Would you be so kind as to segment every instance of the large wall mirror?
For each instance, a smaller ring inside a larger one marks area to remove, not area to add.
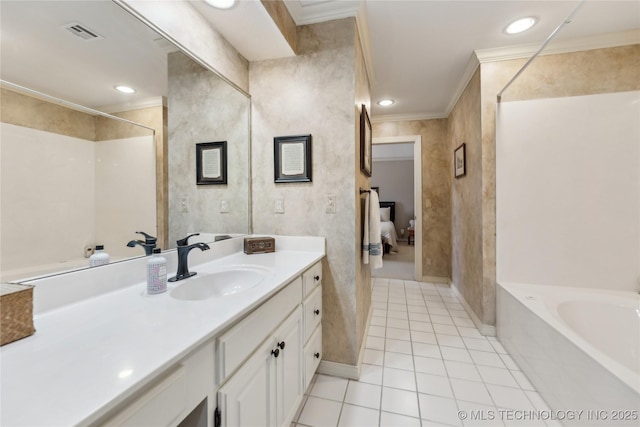
[[[90,248],[103,243],[113,262],[145,255],[144,247],[128,242],[146,240],[136,231],[143,231],[158,238],[158,246],[164,249],[175,247],[175,241],[189,233],[200,232],[209,236],[246,234],[250,231],[249,194],[249,97],[166,40],[115,3],[108,1],[1,1],[1,15],[0,174],[0,280],[4,282],[87,267]],[[226,183],[215,185],[196,185],[196,144],[226,141]],[[135,93],[121,93],[115,87],[121,85],[131,87]]]

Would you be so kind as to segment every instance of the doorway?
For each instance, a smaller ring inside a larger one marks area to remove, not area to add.
[[[388,277],[396,271],[403,276],[394,278],[401,278],[407,280],[422,280],[422,208],[421,151],[421,135],[416,135],[395,137],[373,138],[374,150],[380,145],[390,146],[387,152],[400,152],[408,146],[412,148],[413,170],[413,213],[408,213],[397,205],[399,216],[395,226],[398,236],[398,255],[393,257],[385,255],[384,261],[389,260],[389,271],[383,276],[374,275],[374,277]],[[374,184],[372,180],[372,186],[382,187],[379,192],[382,201],[397,201],[392,199],[402,197],[397,190],[389,196],[390,192],[385,192],[383,183]],[[406,263],[410,255],[413,255],[413,271],[408,271],[400,264],[395,261]],[[409,241],[410,235],[409,221],[410,217],[414,217],[413,235]],[[400,154],[400,158],[406,160],[408,156]],[[373,168],[373,179],[376,175],[376,169]]]

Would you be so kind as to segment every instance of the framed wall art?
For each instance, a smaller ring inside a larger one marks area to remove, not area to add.
[[[455,178],[463,177],[466,173],[466,144],[464,143],[457,147],[454,151],[454,174]]]
[[[196,165],[197,185],[222,185],[227,184],[227,141],[222,141],[218,142],[209,142],[196,144]]]
[[[372,129],[370,120],[367,111],[366,106],[362,103],[360,122],[360,151],[361,169],[366,176],[370,177],[372,173]]]
[[[274,138],[274,182],[278,183],[293,182],[312,182],[312,163],[311,140],[311,135],[300,135],[298,136],[283,136]]]

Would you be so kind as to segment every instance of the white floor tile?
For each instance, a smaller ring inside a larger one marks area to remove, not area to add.
[[[386,333],[386,338],[409,341],[411,340],[411,338],[409,330],[405,329],[391,328],[387,328]]]
[[[445,368],[444,362],[440,359],[424,357],[414,355],[415,372],[418,372],[436,375],[447,376],[447,372]]]
[[[525,391],[525,393],[529,399],[530,401],[538,411],[550,411],[550,409],[542,397],[538,392],[532,391]]]
[[[408,307],[408,312],[411,313],[415,313],[428,314],[427,309],[425,305],[423,304],[409,304]]]
[[[427,312],[417,312],[409,311],[408,313],[408,317],[410,321],[426,322],[430,322],[430,320],[429,316]]]
[[[498,353],[506,367],[511,370],[520,370],[519,366],[517,364],[510,355],[506,354],[502,354]],[[492,350],[495,351],[495,348],[494,350],[492,346]]]
[[[464,306],[462,304],[458,303],[453,303],[445,302],[446,307],[450,310],[464,310]]]
[[[419,394],[418,398],[420,406],[420,412],[422,420],[428,420],[453,425],[460,425],[460,421],[458,417],[458,411],[456,403],[454,399],[447,398],[423,394]]]
[[[502,408],[530,411],[536,410],[535,408],[531,403],[524,392],[522,390],[491,384],[486,384],[487,388],[493,399],[495,406]]]
[[[381,326],[386,326],[387,321],[386,318],[387,317],[382,317],[372,316],[370,325]]]
[[[471,381],[452,378],[451,381],[451,385],[456,399],[489,405],[493,405],[493,401],[484,383],[480,382]]]
[[[473,350],[468,350],[474,363],[478,365],[482,365],[495,367],[500,368],[507,368],[498,354],[494,352],[489,352]]]
[[[313,396],[342,402],[344,398],[347,385],[349,380],[342,378],[320,374],[318,374],[314,384],[309,394]]]
[[[417,393],[409,391],[385,387],[382,388],[382,410],[412,417],[419,417]]]
[[[456,336],[460,335],[457,328],[455,326],[451,325],[436,324],[432,324],[433,328],[436,333],[447,334]]]
[[[384,361],[384,351],[365,348],[364,353],[363,359],[363,363],[371,364],[376,365],[382,366]]]
[[[386,352],[385,355],[384,366],[387,367],[406,370],[409,371],[413,371],[414,369],[413,359],[412,355],[399,353],[390,352]]]
[[[371,325],[370,324],[368,332],[369,336],[384,337],[385,337],[385,327],[381,326],[377,326]]]
[[[297,423],[315,427],[334,427],[337,425],[342,405],[343,403],[310,396],[307,401],[299,418]]]
[[[466,337],[477,338],[481,338],[483,337],[476,328],[462,327],[458,327],[459,332],[461,336]]]
[[[379,411],[377,410],[345,404],[342,409],[339,422],[337,427],[375,427],[379,425]]]
[[[450,335],[444,334],[435,334],[439,345],[444,346],[452,347],[465,348],[464,340],[459,336]]]
[[[522,390],[534,391],[536,390],[535,388],[530,382],[524,373],[520,371],[511,371],[511,373]]]
[[[380,427],[421,427],[420,419],[405,416],[388,412],[381,411],[380,416]]]
[[[440,349],[438,345],[413,342],[413,351],[414,355],[425,357],[438,358],[442,358],[440,351]]]
[[[386,341],[385,349],[388,351],[407,354],[412,354],[411,341],[397,340],[387,338]]]
[[[477,365],[477,368],[484,382],[488,384],[492,384],[505,386],[509,387],[518,388],[519,386],[511,374],[509,370],[505,369],[491,367],[485,366]]]
[[[470,327],[475,327],[475,325],[472,320],[471,320],[467,318],[456,317],[452,317],[453,321],[457,326]]]
[[[440,346],[440,349],[443,359],[447,360],[458,361],[456,362],[474,363],[468,351],[464,348],[449,347],[445,346]]]
[[[451,309],[450,308],[449,313],[452,317],[455,317],[467,319],[471,320],[466,310],[455,310]]]
[[[391,387],[400,389],[412,391],[416,392],[416,386],[415,373],[412,371],[410,371],[386,367],[385,366],[383,376],[383,386],[387,387]]]
[[[387,319],[387,327],[403,329],[409,329],[409,321],[405,319],[396,319],[391,318]]]
[[[370,384],[349,380],[349,383],[344,401],[346,403],[362,406],[375,409],[380,409],[380,399],[382,387],[378,385]]]
[[[431,324],[427,322],[414,321],[410,321],[410,329],[413,331],[429,332],[433,332],[433,328]]]
[[[372,304],[371,304],[374,309],[378,309],[385,310],[387,309],[387,304],[385,300],[385,302],[372,300]]]
[[[405,304],[401,304],[389,303],[387,308],[390,312],[392,310],[399,311],[407,311],[407,305]]]
[[[368,336],[366,342],[365,347],[370,349],[383,350],[384,350],[385,346],[385,338],[381,337],[376,337]]]
[[[444,361],[447,372],[449,377],[454,378],[463,379],[473,381],[483,381],[477,370],[475,365],[471,364],[452,361]]]
[[[414,343],[415,342],[430,344],[437,344],[436,336],[434,333],[417,331],[412,331],[411,334],[411,339]]]
[[[439,324],[454,325],[453,319],[449,316],[438,315],[434,315],[433,312],[430,316],[432,324]]]
[[[387,316],[387,310],[374,308],[372,314],[372,316],[385,317]]]
[[[449,316],[449,312],[446,308],[442,307],[431,307],[433,308],[428,308],[429,314],[432,315],[445,316]]]
[[[491,340],[490,343],[494,348],[496,352],[497,352],[501,354],[509,354],[499,341],[495,341]]]
[[[467,348],[471,350],[475,350],[489,352],[495,352],[495,350],[486,338],[478,338],[462,337],[463,340]]]
[[[380,385],[382,384],[382,376],[383,370],[382,366],[378,366],[364,363],[362,365],[359,381],[365,383]]]
[[[449,378],[445,376],[434,375],[422,373],[416,373],[416,377],[417,387],[419,392],[425,394],[437,395],[437,396],[453,398],[454,396],[450,384]]]
[[[493,427],[500,427],[504,426],[497,408],[493,406],[478,404],[478,403],[463,401],[457,401],[460,418],[464,418],[462,423],[465,427],[469,426],[478,427],[482,426]]]
[[[406,310],[402,311],[396,310],[388,310],[387,313],[387,318],[390,319],[394,318],[395,319],[408,319],[408,313]]]

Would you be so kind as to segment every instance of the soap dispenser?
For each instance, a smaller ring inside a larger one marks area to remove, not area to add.
[[[90,267],[96,267],[96,266],[108,264],[110,260],[109,258],[109,254],[104,251],[104,245],[96,245],[94,253],[89,257],[89,263]]]
[[[147,294],[157,294],[166,292],[167,288],[167,262],[165,258],[160,255],[162,249],[158,248],[153,248],[152,254],[147,263]]]

